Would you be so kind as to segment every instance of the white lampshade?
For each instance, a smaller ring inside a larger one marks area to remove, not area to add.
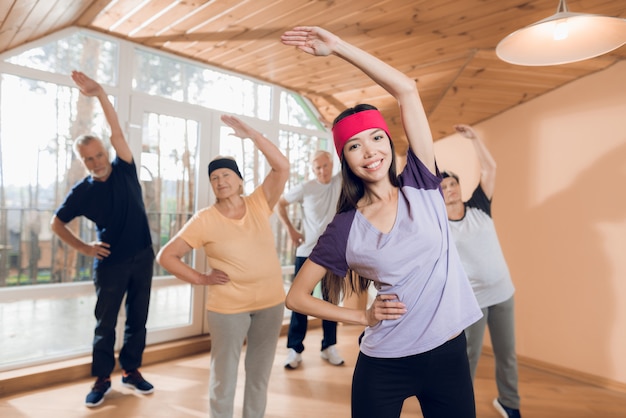
[[[496,48],[496,54],[502,60],[513,64],[531,66],[543,66],[564,64],[584,60],[598,56],[618,48],[626,43],[626,19],[598,15],[568,12],[565,0],[560,0],[556,14],[514,32],[510,34],[500,41]]]

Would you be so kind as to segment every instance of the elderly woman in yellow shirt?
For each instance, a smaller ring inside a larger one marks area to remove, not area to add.
[[[224,115],[221,120],[234,130],[233,135],[243,139],[250,138],[267,159],[271,169],[261,185],[249,196],[242,195],[243,178],[234,159],[220,156],[211,161],[208,168],[211,187],[216,197],[216,203],[197,212],[161,250],[157,256],[158,263],[177,278],[193,284],[208,285],[206,309],[211,340],[210,389],[211,418],[232,418],[238,368],[243,343],[247,341],[245,368],[246,377],[242,418],[263,418],[267,400],[267,389],[284,312],[284,292],[280,262],[276,250],[270,219],[274,207],[281,195],[289,175],[289,161],[271,141],[236,117]],[[206,273],[199,272],[181,260],[191,249],[204,248],[210,268]]]

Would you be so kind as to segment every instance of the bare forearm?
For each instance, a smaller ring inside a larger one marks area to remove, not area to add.
[[[368,325],[367,317],[365,311],[341,307],[334,304],[312,296],[312,293],[315,287],[320,281],[326,272],[325,268],[308,259],[302,266],[292,284],[286,298],[286,305],[289,309],[323,319],[351,324]]]
[[[289,161],[276,145],[258,131],[251,132],[250,138],[265,157],[273,171],[287,173],[289,173],[290,167]]]
[[[412,94],[416,89],[414,81],[403,73],[369,53],[355,46],[340,39],[335,45],[334,54],[350,63],[358,68],[393,96],[398,98],[405,94]]]
[[[122,135],[122,132],[117,113],[116,112],[105,91],[103,89],[98,93],[97,98],[101,106],[107,122],[110,128],[112,136],[118,135]]]
[[[122,130],[117,113],[106,93],[103,89],[97,96],[108,124],[111,132],[110,141],[118,156],[123,160],[130,163],[133,159],[131,151]]]
[[[263,135],[255,131],[250,137],[258,148],[266,158],[271,168],[262,185],[268,204],[273,209],[282,194],[286,183],[289,177],[290,169],[290,165],[288,160],[278,148],[278,147]]]
[[[362,310],[342,307],[315,297],[308,295],[296,295],[289,291],[286,301],[286,306],[290,309],[294,311],[313,316],[320,319],[348,324],[368,326],[366,312]]]
[[[78,251],[84,254],[88,254],[87,248],[88,244],[82,240],[68,228],[67,228],[66,224],[59,220],[58,218],[54,217],[52,221],[50,226],[52,231],[66,244]]]
[[[282,223],[288,230],[290,234],[296,230],[289,218],[287,211],[287,205],[283,199],[281,198],[278,203],[276,207],[277,216]]]
[[[477,136],[476,138],[472,140],[481,168],[481,170],[491,173],[495,173],[497,166],[495,159],[494,159],[486,146],[480,137]]]
[[[159,254],[157,257],[157,262],[168,272],[177,278],[186,282],[197,285],[202,284],[202,274],[182,261],[181,258],[171,254]]]

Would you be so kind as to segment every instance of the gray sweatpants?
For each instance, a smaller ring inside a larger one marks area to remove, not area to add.
[[[258,311],[235,314],[221,314],[209,311],[207,315],[209,330],[211,336],[210,369],[209,385],[210,389],[210,418],[232,418],[234,411],[234,400],[237,383],[239,362],[244,342],[246,340],[244,401],[242,418],[263,418],[266,409],[268,385],[284,314],[284,303]]]
[[[485,329],[488,325],[495,361],[495,378],[500,402],[508,408],[520,409],[520,397],[518,391],[518,376],[517,361],[515,349],[514,298],[513,297],[501,303],[482,309],[483,317],[478,321],[465,330],[467,341],[467,348],[472,378],[474,380],[477,366],[481,353]]]

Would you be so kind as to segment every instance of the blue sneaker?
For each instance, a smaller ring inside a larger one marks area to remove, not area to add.
[[[519,409],[515,409],[504,406],[497,398],[493,400],[493,405],[503,418],[521,418],[521,415]]]
[[[154,389],[153,385],[146,381],[138,370],[132,371],[124,371],[122,379],[122,384],[127,387],[132,388],[136,391],[142,394],[148,394],[153,393]]]
[[[111,381],[110,377],[98,377],[92,388],[90,392],[87,396],[84,404],[88,407],[95,407],[99,405],[103,402],[105,395],[110,392],[111,388]]]

